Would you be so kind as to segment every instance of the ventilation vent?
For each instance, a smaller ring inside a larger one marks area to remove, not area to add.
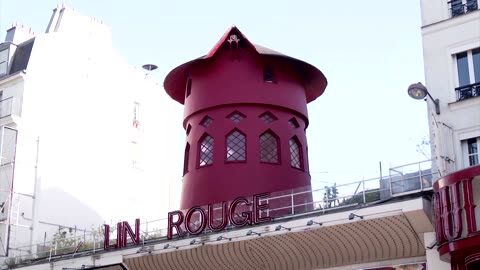
[[[237,111],[235,111],[233,112],[227,116],[227,118],[236,123],[238,123],[243,120],[243,119],[247,117],[243,114]]]
[[[264,82],[269,83],[275,83],[275,75],[273,69],[269,68],[264,68],[263,73]]]
[[[203,127],[208,127],[213,121],[214,120],[210,117],[209,116],[205,116],[200,123],[200,125],[205,126]]]
[[[266,123],[270,123],[277,120],[279,119],[273,115],[273,114],[269,112],[266,112],[261,115],[258,117]]]

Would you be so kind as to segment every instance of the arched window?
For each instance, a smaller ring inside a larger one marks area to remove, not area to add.
[[[189,160],[190,148],[190,144],[187,142],[185,149],[184,156],[184,162],[183,175],[185,175],[189,170]]]
[[[233,130],[233,131],[229,133],[226,137],[226,161],[229,162],[246,161],[246,137],[243,133],[236,129]]]
[[[204,134],[198,143],[199,151],[199,153],[198,166],[201,167],[213,164],[213,156],[214,138],[208,134]]]
[[[260,140],[260,160],[261,162],[272,163],[280,163],[279,160],[279,139],[271,129],[260,135],[259,142]]]
[[[302,169],[303,169],[303,163],[301,149],[301,145],[297,137],[295,136],[289,140],[290,155],[291,161],[291,166],[295,168]]]

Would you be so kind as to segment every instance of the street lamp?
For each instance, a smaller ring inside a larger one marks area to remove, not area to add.
[[[156,65],[152,64],[146,64],[142,66],[142,68],[148,71],[152,71],[158,68]]]
[[[439,99],[434,99],[430,94],[427,89],[422,83],[418,82],[418,83],[413,84],[408,87],[408,94],[411,98],[416,99],[418,100],[423,99],[428,95],[428,96],[432,101],[435,105],[435,110],[437,115],[441,114],[440,113],[440,109],[439,104],[440,103]]]

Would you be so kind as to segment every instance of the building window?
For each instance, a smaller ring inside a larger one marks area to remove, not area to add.
[[[140,121],[139,117],[140,109],[140,104],[138,102],[134,102],[133,107],[133,125],[135,128],[139,128]]]
[[[260,161],[262,162],[279,164],[279,138],[273,132],[269,130],[262,134],[259,139],[260,141]]]
[[[226,136],[226,162],[246,161],[246,136],[238,130],[235,129],[230,133]]]
[[[457,65],[458,76],[459,86],[464,86],[470,84],[470,80],[468,63],[468,59],[467,52],[465,52],[456,55]]]
[[[238,123],[247,117],[243,114],[237,111],[235,111],[233,112],[226,117],[235,123]]]
[[[187,142],[185,149],[184,156],[184,162],[183,175],[187,174],[189,170],[189,160],[190,148],[190,144]]]
[[[192,80],[190,77],[187,81],[186,88],[186,97],[187,97],[191,94]]]
[[[294,137],[289,140],[290,155],[291,161],[291,166],[298,169],[303,169],[303,163],[301,153],[301,145],[297,137]]]
[[[451,17],[455,17],[464,14],[478,9],[478,4],[477,0],[452,0],[448,2],[450,5]]]
[[[201,125],[205,127],[208,127],[213,121],[213,119],[211,117],[207,116],[206,116],[201,120],[200,125]]]
[[[279,119],[278,118],[272,114],[273,113],[266,111],[268,112],[263,113],[258,117],[266,123],[270,123],[275,121]]]
[[[7,49],[5,49],[0,51],[0,76],[3,75],[7,74],[8,66],[8,62],[9,50]]]
[[[298,128],[299,126],[299,124],[297,120],[293,117],[294,118],[291,118],[288,122],[289,125],[293,128]]]
[[[188,124],[186,130],[186,135],[188,136],[190,134],[192,127],[190,124]]]
[[[467,140],[467,147],[468,165],[471,166],[478,165],[480,164],[479,159],[479,155],[478,146],[480,143],[480,137],[476,138],[472,138]]]
[[[272,68],[264,68],[263,73],[264,82],[271,83],[275,83],[275,76],[274,72]]]
[[[459,87],[455,88],[457,95],[457,100],[462,100],[474,97],[480,96],[480,47],[472,50],[460,53],[455,55],[457,71],[458,85]]]
[[[478,4],[477,0],[466,0],[466,12],[468,12],[473,11],[478,9]]]
[[[200,140],[198,144],[199,146],[199,160],[198,167],[202,167],[213,164],[213,156],[214,138],[208,134],[204,134]]]

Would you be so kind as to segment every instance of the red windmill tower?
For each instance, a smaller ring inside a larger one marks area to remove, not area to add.
[[[321,71],[309,64],[258,45],[253,44],[234,26],[227,30],[221,39],[207,55],[178,66],[167,75],[164,84],[167,93],[175,100],[185,105],[183,125],[187,135],[185,149],[181,209],[234,199],[240,196],[310,187],[310,180],[307,149],[306,129],[308,125],[307,104],[321,95],[325,90],[327,82]]]

